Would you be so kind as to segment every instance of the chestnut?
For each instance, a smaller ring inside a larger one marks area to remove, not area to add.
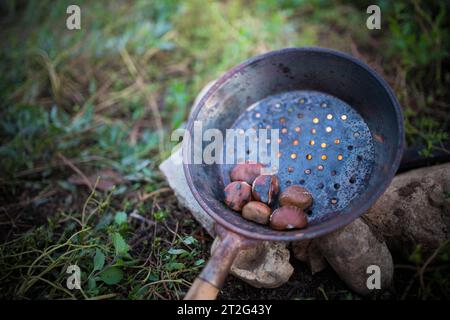
[[[224,190],[225,194],[225,202],[227,206],[236,211],[241,211],[245,204],[246,204],[252,200],[251,191],[251,187],[248,183],[241,181],[235,181],[237,182],[232,182],[226,186]]]
[[[244,181],[251,185],[256,177],[260,175],[261,174],[261,170],[264,166],[260,163],[255,163],[251,162],[247,162],[240,164],[238,164],[231,170],[230,175],[231,181]]]
[[[279,200],[280,206],[295,206],[301,209],[305,209],[311,206],[313,199],[311,193],[306,189],[302,187],[297,185],[293,185],[285,189],[280,195]]]
[[[261,202],[271,205],[275,199],[279,191],[279,181],[277,177],[273,175],[262,175],[257,177],[254,181],[252,185],[252,194],[254,199]]]
[[[251,201],[244,206],[242,210],[242,215],[245,219],[253,221],[260,224],[268,224],[269,222],[270,215],[272,211],[270,207],[265,204],[261,202],[255,201]]]
[[[302,209],[295,206],[286,206],[278,208],[274,211],[270,217],[270,227],[276,230],[280,230],[299,229],[304,228],[307,224],[307,216]]]

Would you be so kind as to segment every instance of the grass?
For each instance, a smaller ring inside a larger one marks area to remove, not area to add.
[[[444,70],[448,65],[448,57],[450,50],[448,42],[444,40],[450,37],[447,18],[450,7],[444,3],[424,4],[417,0],[413,0],[409,3],[396,3],[393,7],[393,15],[389,19],[389,27],[392,35],[388,40],[389,56],[396,59],[392,67],[397,74],[397,79],[393,84],[397,94],[404,107],[406,131],[408,142],[412,144],[423,144],[422,156],[431,156],[434,148],[439,148],[441,143],[449,138],[449,115],[450,107],[448,103],[448,91],[446,87],[449,81],[449,74]]]
[[[46,227],[38,227],[3,245],[1,253],[2,281],[2,297],[50,299],[67,298],[100,299],[118,297],[134,299],[179,298],[179,293],[190,283],[183,278],[184,273],[195,273],[204,262],[198,241],[194,237],[177,233],[177,222],[174,229],[166,222],[167,216],[157,212],[153,214],[154,219],[133,221],[133,217],[142,217],[135,212],[129,216],[123,211],[118,211],[113,215],[110,210],[111,193],[103,197],[94,191],[88,198],[80,214],[62,214],[48,219]],[[78,265],[81,269],[81,290],[69,291],[66,286],[68,265]],[[170,238],[166,238],[166,229],[174,235]],[[95,215],[102,218],[94,220]]]
[[[201,88],[229,68],[253,55],[289,46],[315,45],[336,48],[359,57],[383,74],[395,90],[404,109],[408,143],[424,145],[423,155],[428,155],[448,137],[449,118],[448,91],[450,76],[446,68],[449,62],[448,6],[415,1],[411,5],[382,2],[383,26],[381,32],[365,30],[365,3],[341,1],[337,4],[327,1],[211,1],[140,1],[78,1],[82,14],[82,30],[70,31],[65,28],[66,8],[71,1],[5,1],[0,5],[5,13],[1,20],[3,45],[0,51],[0,140],[0,282],[2,298],[29,299],[177,299],[182,297],[207,258],[210,239],[188,213],[179,206],[158,169],[158,165],[169,155],[174,143],[169,140],[170,133],[187,119],[190,105]],[[308,291],[295,291],[294,298],[356,298],[340,284],[329,283],[324,279]],[[66,268],[74,263],[81,268],[83,290],[68,290]],[[239,296],[243,283],[226,287],[229,297]],[[409,288],[407,297],[421,297],[420,284],[418,291]],[[259,292],[246,289],[250,297],[258,297]],[[282,299],[285,289],[274,291]]]

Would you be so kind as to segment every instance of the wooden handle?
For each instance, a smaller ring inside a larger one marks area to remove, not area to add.
[[[256,244],[256,241],[247,239],[237,234],[227,230],[221,227],[217,227],[216,230],[220,240],[211,257],[199,276],[194,282],[184,299],[187,300],[215,300],[219,291],[222,286],[234,260],[236,257],[239,250],[251,247]]]
[[[197,278],[192,285],[190,289],[184,299],[187,300],[215,300],[218,294],[219,291],[220,290],[208,282],[200,278]]]

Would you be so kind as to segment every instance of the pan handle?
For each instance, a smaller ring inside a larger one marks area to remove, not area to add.
[[[244,250],[256,245],[257,241],[246,238],[217,225],[216,229],[220,242],[214,250],[211,257],[199,276],[196,279],[186,295],[184,299],[187,300],[212,300],[216,299],[217,295],[225,280],[228,274],[232,264],[240,250]]]

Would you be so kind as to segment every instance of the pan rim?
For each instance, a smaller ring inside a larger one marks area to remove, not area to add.
[[[399,140],[397,146],[397,151],[394,160],[386,173],[386,177],[383,181],[371,195],[367,202],[356,208],[351,213],[344,215],[338,215],[323,222],[315,226],[315,230],[305,233],[301,230],[289,231],[281,231],[279,235],[271,235],[252,232],[241,228],[229,222],[209,207],[200,194],[194,185],[192,176],[189,168],[189,164],[183,162],[183,170],[188,185],[196,200],[204,211],[217,223],[223,227],[242,236],[250,239],[276,241],[295,241],[314,238],[321,236],[341,228],[347,225],[367,211],[386,190],[397,172],[405,146],[403,116],[400,105],[392,89],[382,77],[365,63],[358,59],[348,54],[333,49],[318,47],[290,47],[272,51],[252,57],[232,68],[225,73],[218,79],[214,83],[207,91],[194,107],[187,124],[186,131],[191,132],[193,128],[194,122],[205,103],[222,85],[234,75],[257,61],[273,56],[292,52],[296,52],[320,54],[326,54],[345,59],[361,67],[380,84],[387,94],[394,108],[397,122],[399,129]],[[186,144],[186,140],[183,140],[183,149],[191,146]]]

